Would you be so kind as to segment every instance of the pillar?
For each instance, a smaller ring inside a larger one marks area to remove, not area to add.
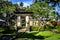
[[[21,16],[18,16],[17,19],[17,26],[21,26]]]
[[[14,28],[17,32],[17,25],[15,23]]]
[[[33,25],[36,26],[36,19],[33,19]]]
[[[26,16],[26,30],[29,31],[29,16]]]

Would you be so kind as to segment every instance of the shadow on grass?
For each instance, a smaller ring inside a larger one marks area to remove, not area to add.
[[[38,39],[44,39],[44,37],[42,36],[36,36],[32,35],[36,33],[33,33],[29,34],[25,32],[21,32],[19,33],[18,33],[16,37],[19,38],[27,38]]]
[[[21,33],[16,32],[15,36],[14,34],[9,35],[11,34],[5,34],[0,38],[5,39],[3,38],[8,39],[10,39],[11,38],[15,40],[16,39],[20,38],[25,39],[23,38],[32,39],[41,39],[41,40],[45,38],[42,36],[35,36],[33,35],[37,33],[38,32],[32,33],[20,32]],[[15,38],[13,38],[14,35]]]

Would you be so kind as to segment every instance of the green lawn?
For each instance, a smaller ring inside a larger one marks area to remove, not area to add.
[[[41,32],[31,31],[33,32],[29,32],[19,33],[17,35],[17,39],[15,40],[59,40],[60,38],[60,34],[57,33],[57,34],[50,31],[45,31]]]
[[[15,40],[60,40],[60,34],[58,33],[54,33],[50,31],[43,31],[37,32],[37,31],[25,32],[20,32],[20,33],[13,31],[15,30],[11,30],[7,33],[0,33],[0,37],[4,36],[9,37],[10,36],[14,36],[15,34],[16,38]]]

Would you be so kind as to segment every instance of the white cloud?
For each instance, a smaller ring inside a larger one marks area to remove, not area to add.
[[[20,2],[17,2],[18,6],[20,6]]]
[[[31,6],[29,5],[33,3],[29,2],[22,2],[24,3],[23,7]],[[19,5],[20,5],[20,2],[15,2]]]
[[[30,6],[30,4],[24,2],[24,7]]]

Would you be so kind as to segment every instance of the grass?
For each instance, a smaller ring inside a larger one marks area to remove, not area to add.
[[[37,33],[30,33],[22,32],[17,34],[17,38],[32,38],[36,39],[34,38],[39,39],[43,39],[43,36],[37,36],[33,35]]]
[[[42,31],[44,32],[40,32],[34,35],[39,36],[41,36],[39,35],[46,37],[52,36],[54,34],[50,31]]]
[[[43,40],[60,40],[58,38],[54,37],[50,37],[45,39]]]
[[[0,33],[0,37],[7,37],[16,36],[16,40],[59,40],[60,38],[60,34],[51,32],[52,31],[39,31],[41,32],[36,31],[26,32],[22,32],[18,33],[17,31],[17,33],[11,28],[13,30],[9,30],[9,32],[7,32]],[[1,29],[0,30],[2,32]],[[3,30],[3,29],[2,28],[2,30]]]
[[[14,40],[40,40],[42,39],[38,39],[26,38],[19,38]]]
[[[32,31],[32,32],[24,32],[24,33],[22,32],[22,33],[19,33],[17,34],[17,39],[16,40],[18,40],[19,39],[21,40],[21,39],[24,39],[25,40],[26,37],[27,39],[34,39],[34,40],[39,40],[39,39],[41,40],[44,39],[44,36],[42,36],[42,34],[44,35],[43,33],[47,33],[47,32],[50,33],[50,32],[47,31],[42,32],[41,34],[39,34],[40,32]],[[48,36],[48,35],[45,35],[45,36]],[[39,34],[38,36],[37,34]],[[51,35],[52,35],[52,32]],[[22,38],[20,39],[20,38]],[[36,35],[37,35],[37,36]],[[50,36],[50,35],[49,35]]]
[[[60,34],[56,34],[51,37],[54,37],[59,38],[60,40]]]
[[[33,31],[29,32],[19,33],[17,35],[17,39],[15,40],[59,40],[60,38],[60,34],[57,34],[50,31],[44,31],[40,32]]]
[[[17,34],[17,36],[16,40],[40,40],[44,39],[43,36],[37,36],[33,35],[39,32],[37,32],[21,32]]]
[[[60,34],[55,34],[50,37],[43,39],[46,40],[60,40]]]

